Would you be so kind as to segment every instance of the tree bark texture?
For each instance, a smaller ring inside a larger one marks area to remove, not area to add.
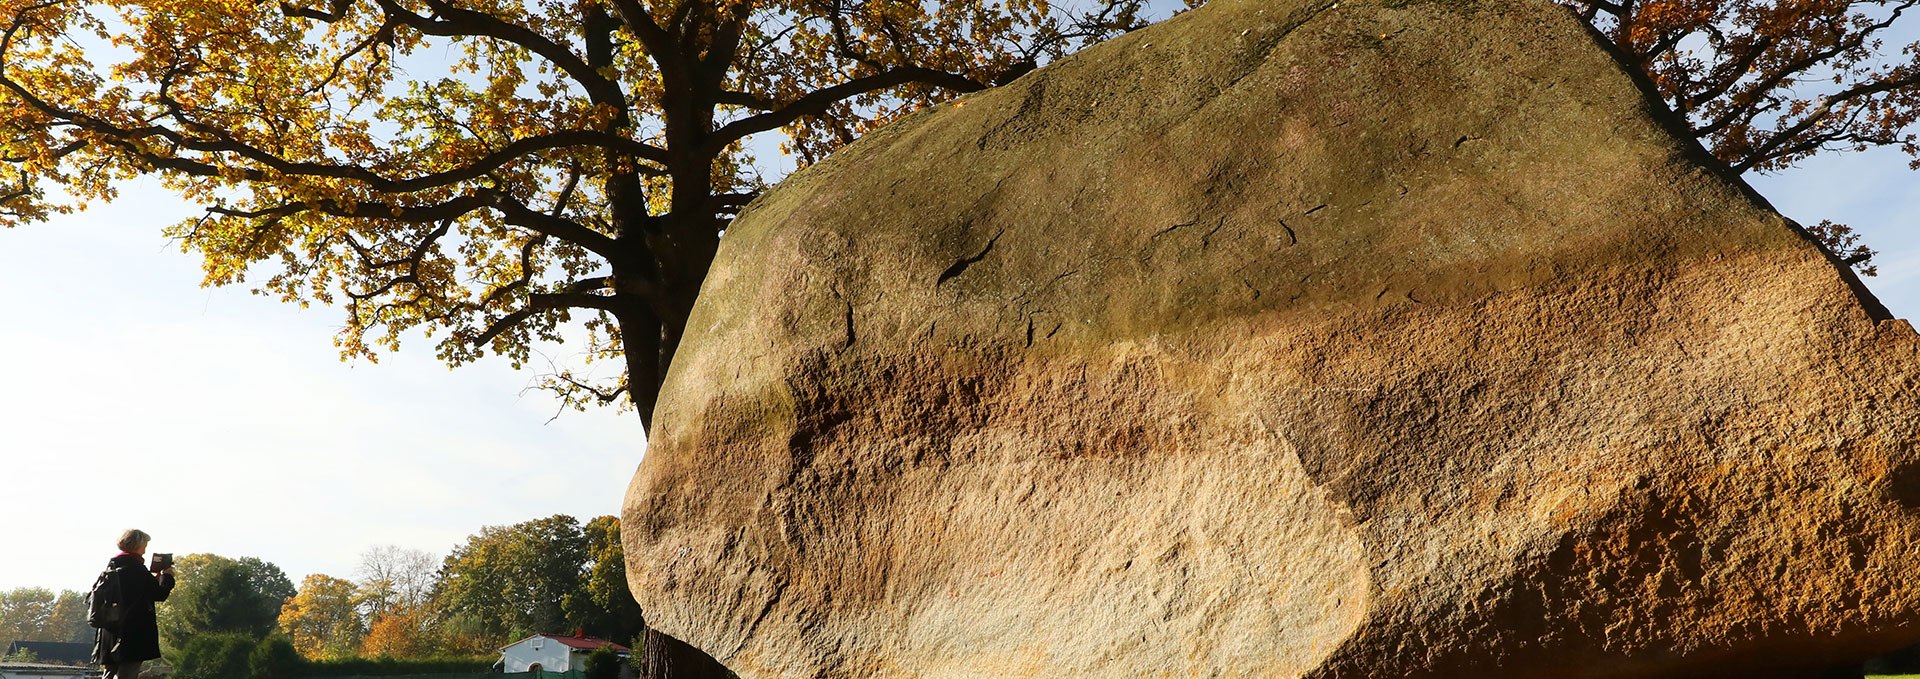
[[[637,669],[640,677],[648,679],[664,678],[681,679],[736,679],[736,675],[705,652],[650,627],[645,627],[641,635],[641,663]]]

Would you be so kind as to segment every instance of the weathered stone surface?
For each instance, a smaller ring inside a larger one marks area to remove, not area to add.
[[[1698,148],[1671,135],[1633,82],[1574,20],[1546,2],[1218,0],[1208,7],[889,128],[769,192],[732,230],[696,311],[624,512],[633,589],[654,625],[713,654],[745,677],[1627,677],[1790,674],[1920,639],[1919,341],[1744,186],[1703,167]]]

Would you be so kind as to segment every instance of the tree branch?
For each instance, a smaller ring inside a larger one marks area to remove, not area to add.
[[[615,259],[619,249],[613,238],[572,220],[535,211],[498,190],[484,190],[445,201],[427,205],[400,205],[382,202],[326,200],[309,202],[298,201],[265,208],[243,210],[217,206],[207,209],[212,213],[233,217],[252,219],[290,216],[309,211],[337,217],[389,219],[402,222],[425,223],[456,219],[478,210],[490,208],[500,212],[509,224],[577,245],[604,258]]]
[[[445,221],[419,241],[406,257],[402,259],[376,263],[371,261],[370,253],[348,234],[347,240],[367,265],[374,270],[386,269],[404,265],[407,269],[407,273],[390,279],[378,289],[363,293],[355,293],[349,290],[344,291],[347,296],[356,301],[370,299],[384,294],[401,284],[409,284],[419,287],[422,283],[418,273],[425,257],[437,241],[449,233],[454,221],[450,219]]]
[[[404,179],[392,179],[362,167],[287,160],[265,150],[240,141],[221,131],[205,128],[199,131],[214,139],[197,139],[182,132],[158,125],[127,129],[75,110],[60,107],[34,94],[5,73],[4,50],[0,47],[0,84],[33,108],[51,117],[71,121],[84,129],[124,142],[121,147],[151,164],[202,177],[226,176],[213,164],[149,152],[132,142],[149,138],[161,138],[181,149],[206,153],[230,153],[258,163],[282,175],[343,179],[363,183],[373,190],[385,193],[407,193],[439,188],[482,177],[521,158],[544,151],[580,146],[591,146],[657,163],[666,163],[667,150],[611,133],[587,130],[567,130],[518,139],[460,168]],[[252,168],[241,169],[241,176],[254,182],[271,179],[266,172]]]
[[[1916,0],[1907,0],[1895,8],[1887,19],[1869,25],[1851,39],[1837,42],[1828,49],[1815,51],[1789,62],[1743,90],[1750,93],[1765,93],[1775,91],[1794,77],[1847,52],[1864,46],[1867,39],[1876,33],[1890,27],[1908,10],[1916,5]],[[1749,124],[1763,109],[1757,106],[1757,102],[1731,102],[1727,111],[1715,119],[1695,128],[1696,137],[1704,138],[1738,124]]]
[[[737,106],[765,111],[769,111],[777,108],[778,104],[771,100],[747,92],[729,91],[722,91],[716,94],[715,100],[717,104]]]
[[[737,212],[759,196],[761,192],[755,191],[716,194],[709,200],[709,209],[716,212]]]
[[[1793,125],[1769,135],[1767,141],[1754,149],[1745,160],[1734,165],[1735,171],[1743,173],[1769,162],[1794,155],[1796,146],[1802,152],[1835,141],[1843,140],[1851,136],[1855,142],[1876,143],[1880,140],[1842,133],[1815,138],[1809,146],[1807,141],[1795,142],[1799,137],[1820,124],[1834,111],[1835,107],[1854,100],[1920,84],[1920,71],[1903,77],[1860,84],[1821,99],[1821,103]],[[1843,131],[1850,126],[1840,126]]]
[[[1602,0],[1568,0],[1579,4],[1594,11],[1604,12],[1615,17],[1625,17],[1628,10],[1624,4]]]
[[[485,346],[513,327],[530,319],[538,314],[573,308],[583,308],[611,312],[617,311],[620,305],[614,297],[577,293],[542,293],[530,295],[526,306],[495,321],[471,342],[475,346]]]
[[[458,7],[444,0],[424,0],[427,6],[438,16],[438,20],[419,15],[401,6],[397,0],[375,0],[384,13],[425,34],[446,37],[489,37],[520,47],[540,56],[556,66],[579,84],[594,103],[613,106],[625,114],[625,98],[618,84],[599,73],[571,51],[524,26],[509,23],[489,14]]]
[[[805,116],[823,113],[836,103],[869,93],[909,83],[922,83],[960,92],[984,91],[988,86],[961,75],[922,67],[895,67],[880,73],[854,79],[812,92],[781,108],[728,123],[713,133],[702,150],[708,153],[717,153],[733,143],[752,135],[786,126]]]

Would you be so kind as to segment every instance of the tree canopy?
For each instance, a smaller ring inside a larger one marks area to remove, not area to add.
[[[33,641],[80,642],[92,640],[93,635],[85,620],[85,594],[73,591],[56,592],[43,588],[20,588],[0,592],[0,641],[18,640]]]
[[[574,622],[568,614],[582,596],[582,585],[588,553],[582,526],[572,516],[560,515],[511,525],[485,527],[446,557],[435,599],[452,622],[475,627],[497,647],[501,638],[570,630]]]
[[[580,591],[570,602],[568,613],[570,619],[593,633],[621,643],[630,643],[643,631],[643,613],[628,588],[625,559],[619,520],[612,516],[602,516],[587,522],[583,528],[586,557]]]
[[[284,603],[297,593],[292,583],[278,566],[253,557],[231,558],[210,554],[188,554],[175,561],[177,584],[167,603],[160,607],[159,628],[161,639],[170,649],[181,649],[190,639],[207,634],[231,633],[260,638],[274,630]]]
[[[373,548],[363,554],[360,569],[361,606],[368,619],[376,619],[395,610],[418,608],[427,604],[438,576],[439,560],[425,551],[386,545]]]
[[[360,613],[365,593],[354,582],[321,574],[312,574],[303,579],[296,594],[282,606],[277,620],[278,628],[287,634],[295,650],[303,657],[317,659],[356,657],[366,633],[366,626]]]
[[[438,581],[440,562],[427,552],[387,545],[372,548],[363,553],[357,581],[315,573],[304,578],[296,594],[279,610],[278,627],[302,658],[313,661],[338,661],[354,658],[424,658],[439,654],[445,647],[430,608],[432,591]]]
[[[36,220],[113,196],[119,182],[147,174],[207,208],[204,216],[170,228],[184,248],[203,254],[208,284],[235,284],[253,276],[259,291],[299,303],[340,304],[348,316],[337,340],[345,356],[373,358],[413,329],[436,333],[440,358],[459,365],[490,351],[525,364],[537,343],[563,340],[563,323],[581,313],[590,358],[624,358],[618,377],[598,382],[562,369],[547,383],[575,404],[631,399],[645,419],[726,224],[765,186],[744,141],[784,130],[787,150],[803,164],[908,111],[1013,78],[1081,45],[1141,25],[1139,0],[1103,0],[1062,7],[1043,0],[729,0],[282,0],[0,0],[0,161],[7,163],[0,226]]]
[[[434,618],[424,606],[404,606],[387,610],[371,621],[361,646],[360,656],[371,658],[424,658],[433,656],[442,650],[443,645],[437,632]]]
[[[376,547],[363,554],[359,579],[351,581],[322,574],[309,575],[280,611],[278,625],[305,659],[334,662],[349,657],[419,659],[452,654],[491,652],[506,642],[537,632],[570,632],[578,630],[627,644],[642,632],[641,610],[627,592],[618,518],[604,515],[582,524],[571,516],[558,515],[511,525],[482,528],[440,561],[425,552],[390,546]]]

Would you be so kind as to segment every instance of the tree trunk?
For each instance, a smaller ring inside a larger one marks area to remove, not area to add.
[[[628,366],[628,390],[643,422],[643,429],[651,436],[653,430],[653,413],[666,372],[678,343],[683,328],[672,320],[653,318],[649,312],[644,323],[636,323],[639,327],[632,330],[626,320],[622,318],[625,356]],[[637,639],[639,660],[635,667],[637,679],[735,679],[735,675],[723,665],[703,651],[652,628],[643,618]]]
[[[628,372],[628,390],[650,439],[655,431],[653,417],[663,383],[684,334],[687,317],[715,258],[722,224],[717,224],[710,203],[715,195],[711,175],[715,159],[705,155],[679,156],[667,164],[672,180],[670,212],[654,219],[661,233],[646,239],[656,291],[669,314],[652,309],[644,336],[626,333],[625,319],[621,319]],[[702,650],[653,629],[642,620],[637,679],[736,679],[732,672]],[[713,125],[711,97],[688,101],[687,111],[677,110],[678,98],[671,94],[677,90],[669,82],[665,101],[668,147],[672,149],[700,149]],[[633,195],[642,195],[634,186]]]
[[[735,679],[735,675],[713,658],[700,650],[679,640],[646,626],[641,633],[641,660],[636,670],[640,679]]]

